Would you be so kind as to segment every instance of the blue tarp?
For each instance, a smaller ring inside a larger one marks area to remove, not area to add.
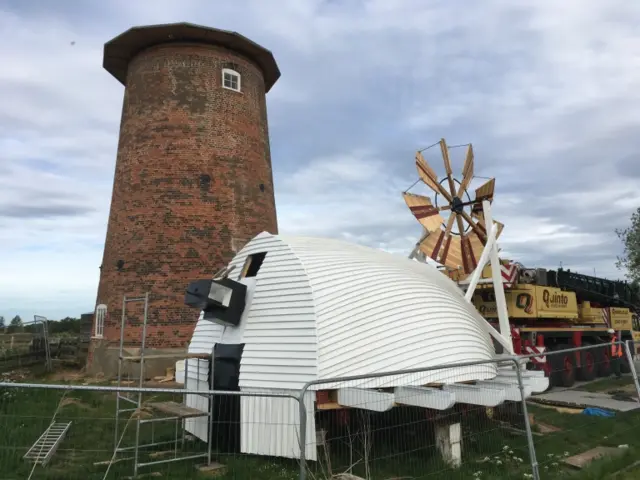
[[[610,411],[598,408],[592,407],[588,407],[588,408],[583,409],[582,414],[593,416],[610,417],[614,417],[615,413]]]

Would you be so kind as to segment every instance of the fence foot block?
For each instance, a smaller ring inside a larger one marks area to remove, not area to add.
[[[207,465],[201,465],[197,466],[198,471],[204,474],[215,477],[225,475],[226,471],[226,466],[216,462],[212,462]]]
[[[136,480],[146,478],[158,477],[162,477],[162,473],[157,471],[156,472],[152,472],[140,474],[139,473],[136,477],[133,476],[123,477],[127,480]]]
[[[462,460],[461,423],[447,424],[436,424],[436,442],[437,448],[446,463],[451,466],[457,468],[461,466]]]

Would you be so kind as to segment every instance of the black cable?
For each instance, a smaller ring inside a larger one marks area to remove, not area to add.
[[[439,142],[437,142],[433,144],[418,151],[421,152],[422,152],[431,148],[439,144]]]
[[[421,179],[419,179],[415,181],[410,187],[406,189],[403,193],[406,193],[418,183]]]
[[[450,146],[448,146],[449,149],[462,147],[472,145],[469,143],[465,144],[462,144]]]

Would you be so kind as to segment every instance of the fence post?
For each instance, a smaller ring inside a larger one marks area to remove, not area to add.
[[[517,376],[518,384],[520,392],[522,408],[524,419],[531,466],[534,480],[540,480],[539,471],[534,442],[533,439],[526,401],[524,385],[520,368],[520,363],[517,358],[512,358],[513,363],[514,361]]]
[[[640,385],[637,374],[634,361],[631,352],[629,345],[629,340],[624,342],[625,351],[629,364],[630,371],[632,375],[634,382],[639,403],[640,401]]]
[[[304,399],[310,385],[309,382],[302,387],[298,398],[299,406],[300,428],[299,442],[300,454],[299,464],[300,462],[299,480],[306,480],[306,438],[307,416],[306,407]]]

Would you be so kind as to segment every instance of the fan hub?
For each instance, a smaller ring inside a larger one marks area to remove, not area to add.
[[[459,214],[463,212],[465,204],[459,197],[455,196],[454,196],[451,203],[451,208],[452,212]]]

